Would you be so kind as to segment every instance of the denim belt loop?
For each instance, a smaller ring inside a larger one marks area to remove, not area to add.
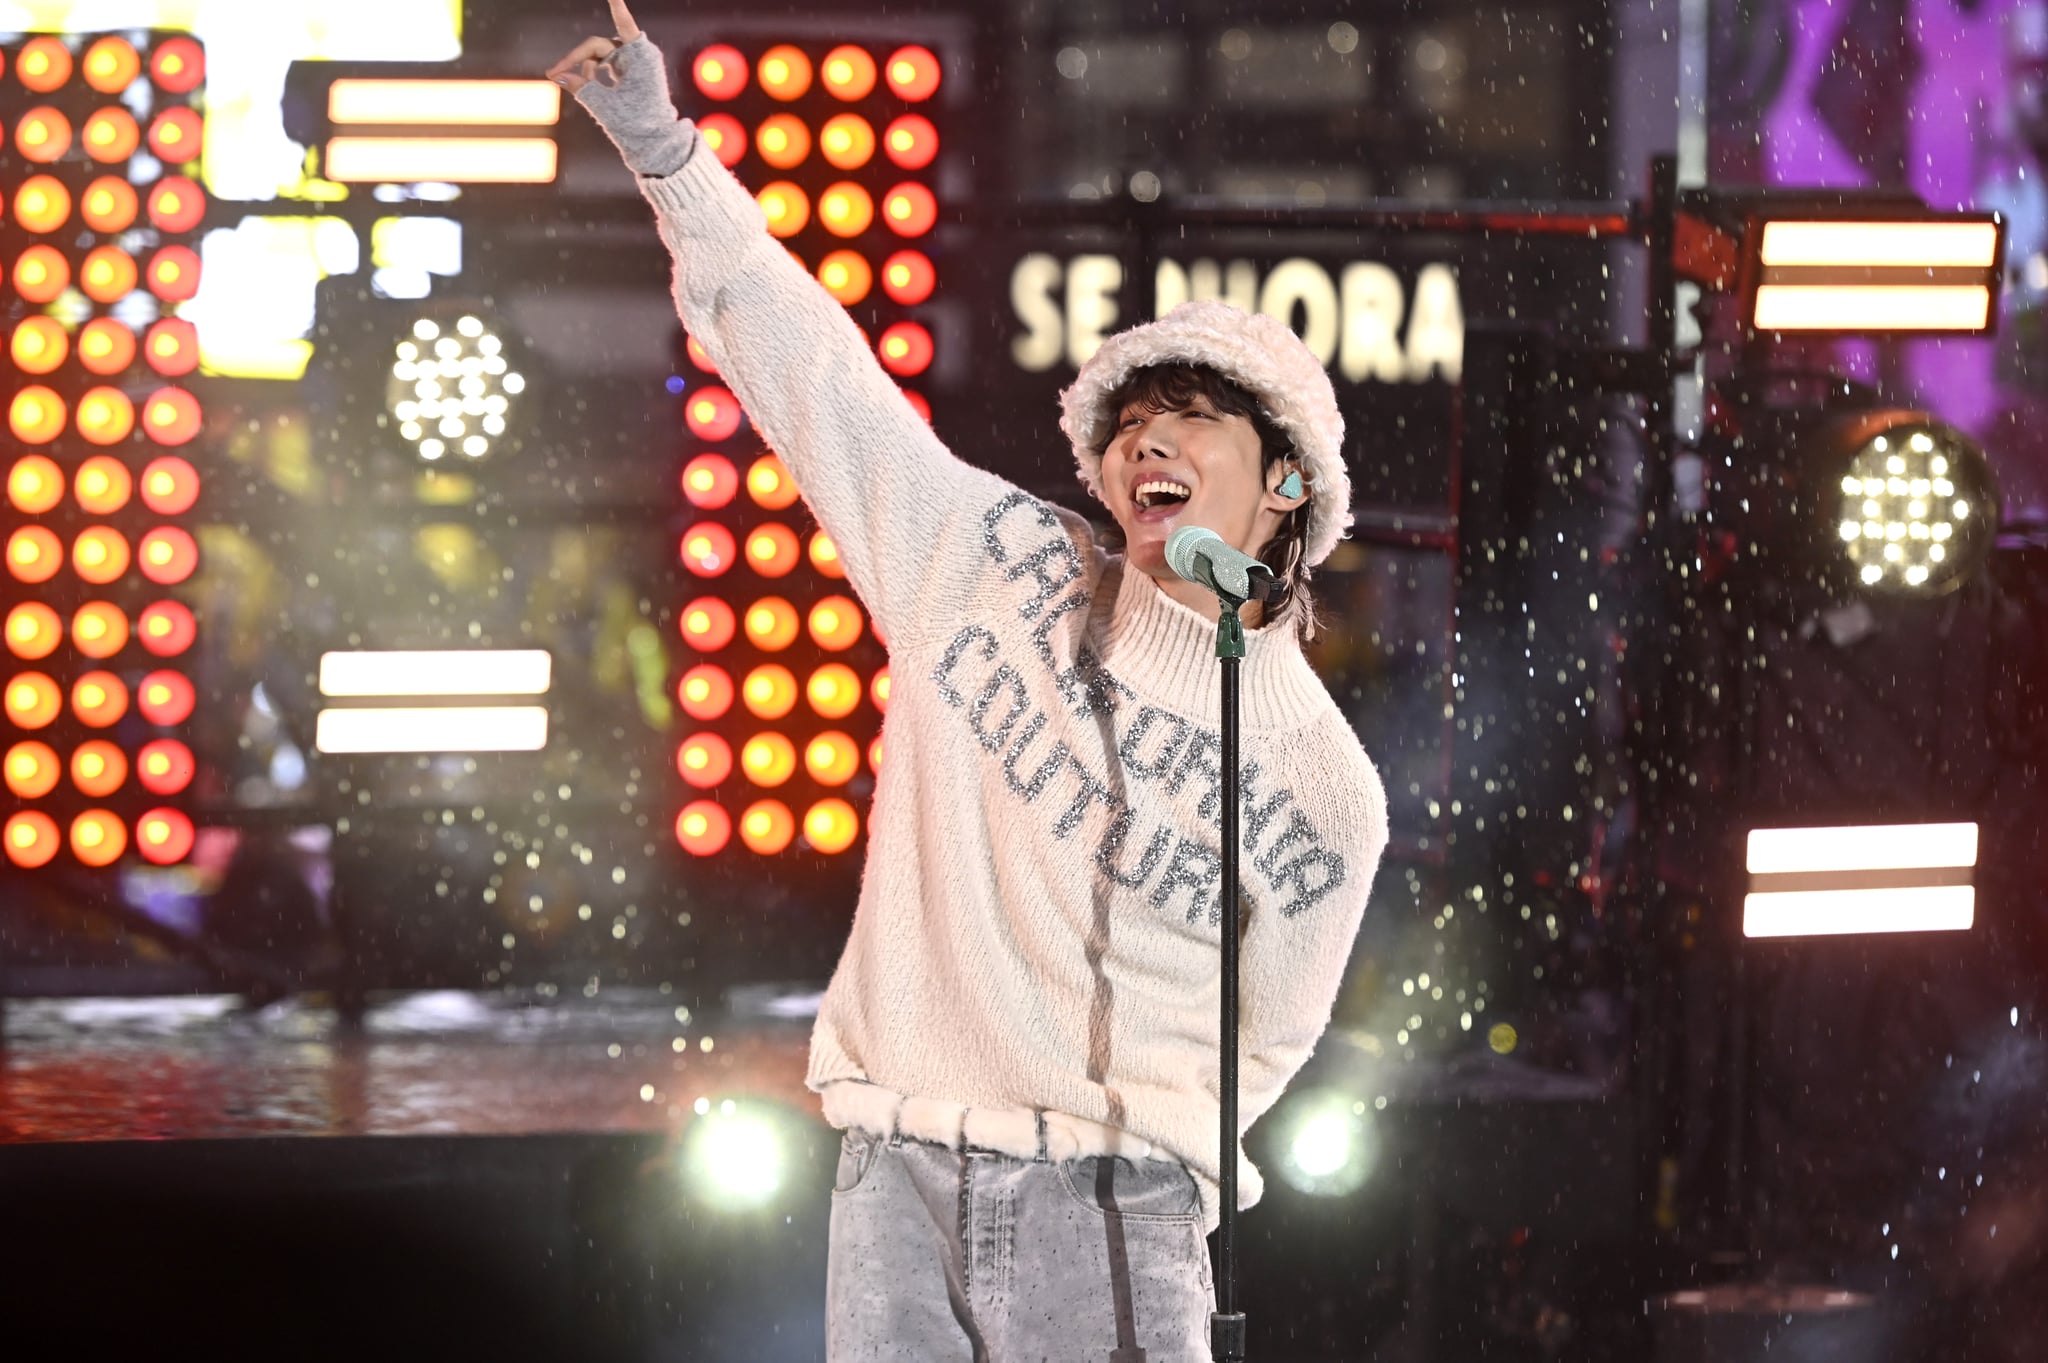
[[[960,1113],[954,1150],[956,1154],[964,1156],[967,1152],[966,1129],[969,1109],[963,1106]]]
[[[900,1125],[903,1103],[904,1099],[900,1097],[892,1113],[891,1130],[889,1138],[889,1143],[892,1148],[900,1148],[903,1140]]]

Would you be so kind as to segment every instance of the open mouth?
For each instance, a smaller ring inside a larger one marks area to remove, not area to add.
[[[1191,495],[1191,489],[1184,484],[1172,479],[1154,478],[1141,483],[1132,491],[1133,502],[1140,513],[1174,510],[1186,503]]]

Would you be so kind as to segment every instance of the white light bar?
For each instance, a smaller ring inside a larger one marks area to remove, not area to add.
[[[553,127],[560,121],[562,88],[545,79],[463,80],[368,79],[350,78],[335,80],[329,87],[329,122],[338,125],[503,126]]]
[[[1764,223],[1759,260],[1767,268],[1795,266],[1848,267],[1961,268],[1989,269],[1996,265],[1997,229],[1991,222],[1920,221],[1916,222],[1775,220]]]
[[[1744,935],[1750,938],[1964,930],[1974,921],[1973,872],[1979,853],[1979,829],[1975,823],[1937,824],[1763,829],[1750,832],[1746,854],[1750,881],[1744,907]]]
[[[539,706],[492,707],[347,708],[321,710],[316,721],[316,748],[323,753],[464,753],[541,750],[547,744],[548,710]]]
[[[1932,331],[1979,332],[1990,323],[1991,290],[1981,285],[1866,286],[1850,285],[1762,285],[1757,288],[1752,325],[1759,331]]]
[[[556,177],[558,157],[557,144],[549,138],[339,136],[328,140],[323,169],[328,180],[358,183],[412,183],[421,182],[523,184],[552,183]]]
[[[333,697],[386,697],[543,695],[551,686],[551,656],[546,650],[333,651],[322,655],[319,676],[320,694]]]

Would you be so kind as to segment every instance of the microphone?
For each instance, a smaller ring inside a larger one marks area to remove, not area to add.
[[[1269,567],[1257,559],[1227,544],[1216,532],[1200,526],[1186,526],[1171,532],[1163,551],[1167,564],[1177,575],[1235,603],[1272,600],[1278,593],[1278,583]]]

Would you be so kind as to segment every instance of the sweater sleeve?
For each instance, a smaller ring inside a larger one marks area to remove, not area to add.
[[[1343,860],[1340,876],[1333,866],[1289,866],[1284,857],[1258,870],[1255,856],[1244,869],[1257,906],[1249,915],[1241,952],[1239,1128],[1248,1128],[1274,1106],[1289,1081],[1304,1065],[1328,1025],[1388,836],[1385,792],[1377,774],[1346,725],[1336,744],[1350,759],[1334,798],[1333,838],[1326,846]],[[1290,915],[1289,890],[1257,894],[1257,889],[1274,879],[1316,885],[1325,867],[1335,878],[1325,894]]]
[[[1012,489],[1005,482],[952,456],[881,367],[851,317],[767,230],[754,198],[715,158],[698,151],[673,175],[640,179],[674,263],[672,294],[686,330],[705,348],[771,448],[785,460],[820,524],[834,540],[852,583],[886,638],[910,640],[948,621],[971,590],[970,577],[986,557],[973,550],[972,518]],[[932,563],[946,562],[949,572],[933,574]]]

